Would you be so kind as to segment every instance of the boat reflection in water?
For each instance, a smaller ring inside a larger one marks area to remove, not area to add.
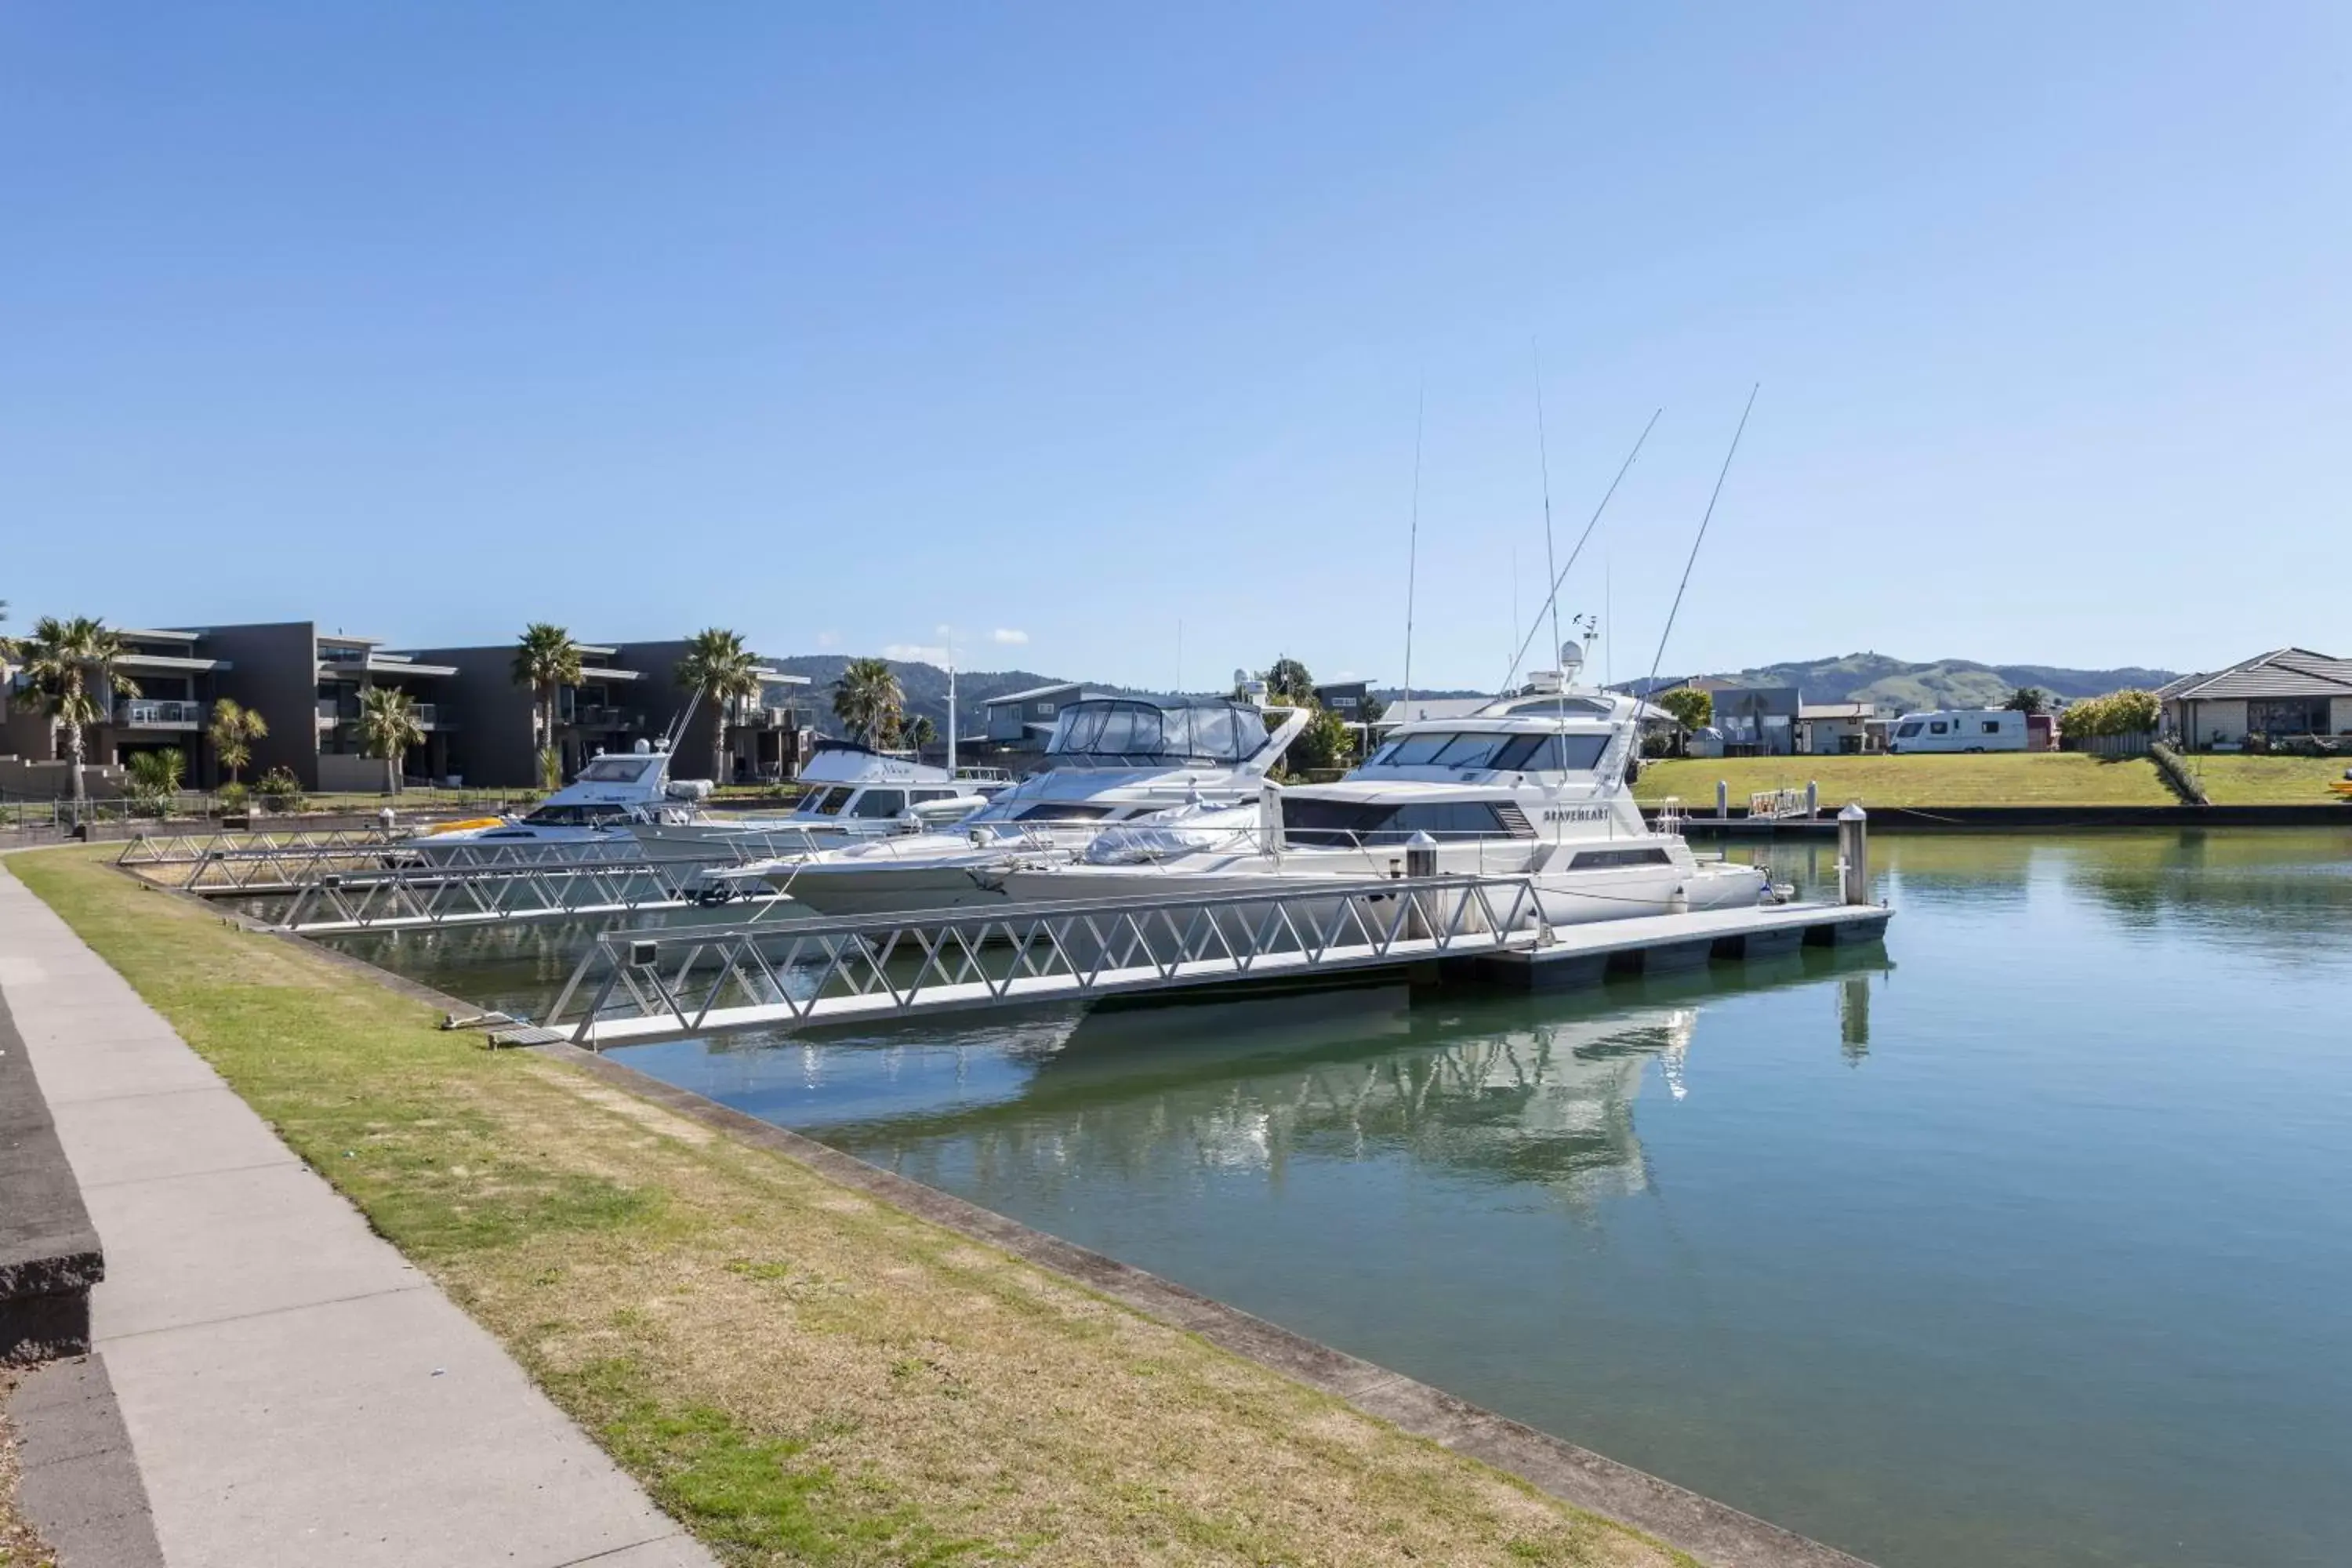
[[[1530,1184],[1576,1211],[1648,1188],[1634,1107],[1645,1091],[1679,1100],[1692,1090],[1691,1050],[1706,997],[1726,994],[1721,984],[1664,979],[1613,986],[1586,1000],[1484,994],[1414,1001],[1402,988],[1320,994],[1278,1000],[1031,1017],[957,1041],[866,1036],[857,1045],[729,1040],[667,1048],[647,1068],[923,1181],[1035,1215],[1090,1189],[1115,1185],[1160,1197],[1206,1173],[1258,1173],[1279,1187],[1297,1161],[1354,1163],[1397,1159],[1486,1182]],[[1764,987],[1843,974],[1833,1005],[1850,1060],[1867,1049],[1867,976],[1885,967],[1883,956],[1811,952],[1759,969]]]

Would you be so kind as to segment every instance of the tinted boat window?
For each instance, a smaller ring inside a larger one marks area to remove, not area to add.
[[[1286,799],[1282,805],[1286,843],[1299,846],[1350,847],[1401,844],[1418,831],[1444,842],[1466,838],[1511,837],[1487,802],[1424,802],[1398,805],[1309,799]]]
[[[905,811],[905,792],[895,789],[867,789],[851,808],[851,816],[859,818],[877,818],[895,817]]]
[[[1606,736],[1550,734],[1513,736],[1510,745],[1499,752],[1490,766],[1496,771],[1521,772],[1589,772],[1597,767],[1611,738]]]
[[[657,764],[658,758],[649,757],[600,757],[591,761],[578,774],[576,782],[613,783],[630,783],[637,781]]]
[[[1428,766],[1436,755],[1458,737],[1449,731],[1403,736],[1391,742],[1378,760],[1383,766]]]
[[[1493,765],[1492,759],[1515,738],[1505,732],[1467,732],[1455,737],[1433,758],[1433,765],[1460,770],[1485,769]]]
[[[1584,851],[1578,853],[1572,863],[1573,868],[1583,869],[1609,867],[1671,864],[1671,857],[1664,847],[1652,847],[1638,848],[1613,848]]]

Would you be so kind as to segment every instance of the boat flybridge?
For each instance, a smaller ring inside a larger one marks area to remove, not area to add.
[[[686,821],[659,820],[634,825],[631,829],[649,859],[705,861],[719,847],[751,858],[804,854],[890,835],[919,833],[954,824],[986,806],[991,796],[1009,785],[1009,777],[990,770],[950,771],[845,740],[821,739],[797,778],[808,790],[793,812],[780,816],[735,817],[704,813]]]
[[[686,824],[699,817],[698,802],[710,793],[708,781],[674,781],[668,776],[672,755],[668,748],[640,740],[632,752],[599,753],[586,763],[572,784],[553,793],[525,814],[451,823],[425,830],[401,846],[428,859],[446,859],[461,847],[519,845],[626,843],[635,829],[652,824]]]
[[[821,912],[848,915],[927,910],[1003,901],[993,877],[1013,859],[1044,865],[1075,859],[1099,833],[1177,809],[1228,808],[1255,802],[1270,771],[1307,721],[1307,711],[1224,699],[1119,698],[1086,699],[1062,706],[1046,748],[1045,768],[1003,792],[952,831],[901,836],[746,867],[735,876],[756,876]]]
[[[1096,837],[1076,857],[1034,859],[1012,854],[981,875],[1007,901],[1125,901],[1252,890],[1309,891],[1316,886],[1431,874],[1528,876],[1546,921],[1559,924],[1757,905],[1773,896],[1760,869],[1696,858],[1680,835],[1652,831],[1633,801],[1643,704],[1629,696],[1572,686],[1561,673],[1540,672],[1525,690],[1494,700],[1469,716],[1403,723],[1360,766],[1335,783],[1265,790],[1254,810],[1179,814]],[[1563,647],[1563,666],[1572,673],[1577,649]]]

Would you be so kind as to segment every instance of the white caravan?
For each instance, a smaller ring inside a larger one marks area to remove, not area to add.
[[[2001,708],[1926,711],[1903,715],[1889,731],[1887,749],[1892,752],[2021,752],[2028,748],[2027,714]]]
[[[1025,862],[1074,859],[1103,829],[1181,807],[1227,807],[1255,802],[1268,773],[1307,722],[1307,712],[1223,700],[1088,699],[1062,706],[1046,748],[1047,767],[1000,795],[954,831],[893,837],[809,856],[782,858],[730,875],[756,876],[819,912],[847,915],[919,911],[1003,902],[995,874],[1016,856]]]

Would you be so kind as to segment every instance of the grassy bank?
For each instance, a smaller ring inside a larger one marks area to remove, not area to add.
[[[2305,757],[2238,755],[2198,753],[2184,759],[2213,804],[2324,805],[2338,799],[2327,786],[2343,778],[2352,758],[2316,759]],[[2347,822],[2352,822],[2352,809],[2347,809]]]
[[[433,1010],[287,942],[241,931],[199,909],[134,885],[81,850],[13,856],[9,867],[113,963],[297,1150],[504,1342],[544,1388],[693,1532],[734,1563],[1480,1563],[1647,1565],[1689,1561],[1013,1258],[834,1184],[788,1159],[735,1142],[559,1064],[435,1029]]]
[[[2073,752],[1968,755],[1854,755],[1674,760],[1645,763],[1636,785],[1637,798],[1649,805],[1674,795],[1691,807],[1712,810],[1717,780],[1728,781],[1733,807],[1744,807],[1751,793],[1819,783],[1823,804],[1833,805],[1858,799],[1866,806],[2033,805],[2168,805],[2179,804],[2147,758],[2105,760]]]

